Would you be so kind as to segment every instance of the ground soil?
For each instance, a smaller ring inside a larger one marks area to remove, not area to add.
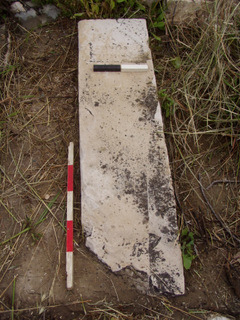
[[[179,168],[173,172],[173,177],[178,206],[179,224],[186,223],[195,233],[195,252],[197,257],[193,262],[191,269],[185,272],[186,294],[180,297],[146,296],[137,291],[133,279],[122,274],[114,274],[84,247],[84,237],[81,230],[80,203],[81,199],[80,188],[78,113],[78,48],[77,25],[75,20],[59,19],[58,21],[30,32],[20,27],[14,22],[2,33],[2,37],[11,35],[12,57],[10,64],[14,64],[17,69],[15,78],[8,79],[5,89],[8,95],[2,104],[5,109],[11,104],[11,109],[19,114],[4,123],[4,129],[7,136],[1,147],[1,165],[2,203],[0,207],[0,243],[26,228],[30,230],[1,246],[0,301],[0,319],[9,319],[14,304],[15,319],[103,319],[109,315],[114,319],[121,318],[147,317],[159,319],[206,319],[209,314],[214,312],[228,315],[240,320],[240,298],[234,285],[240,278],[233,272],[230,262],[239,250],[234,239],[230,239],[212,215],[207,204],[203,201],[199,184],[192,180],[193,192],[189,192],[189,185],[180,184],[178,177],[184,174]],[[73,291],[67,291],[65,284],[65,233],[59,222],[64,224],[66,204],[67,148],[70,141],[75,141],[75,173],[74,187],[76,191],[74,203],[75,214],[74,229],[75,249],[74,256],[75,282]],[[227,197],[236,195],[238,191],[236,184],[219,183],[210,188],[208,195],[213,207],[224,216],[233,209],[227,205]],[[220,167],[227,155],[223,153],[214,156],[203,164],[209,168],[207,176],[203,175],[203,184],[208,185],[214,180],[223,179],[227,172],[220,172],[217,177],[215,167]],[[58,196],[44,222],[35,225],[45,208],[56,195]],[[172,168],[174,168],[174,149],[171,139],[166,136]],[[202,139],[201,144],[202,150],[209,141]],[[16,222],[7,211],[5,205],[16,218]],[[15,281],[15,292],[13,304],[13,285]],[[228,179],[235,173],[228,172]],[[196,174],[202,171],[196,168]]]

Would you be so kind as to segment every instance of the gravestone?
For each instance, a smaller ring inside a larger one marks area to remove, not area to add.
[[[156,93],[156,83],[150,49],[148,45],[148,34],[145,19],[121,19],[119,20],[87,20],[79,22],[79,104],[80,126],[80,146],[82,221],[86,239],[86,246],[104,263],[110,267],[113,272],[122,272],[130,270],[141,279],[143,289],[147,293],[157,292],[178,295],[184,293],[184,281],[181,252],[178,240],[178,231],[174,195],[167,151],[163,131],[163,126],[160,107]],[[93,65],[114,64],[147,64],[148,70],[140,72],[93,72]]]

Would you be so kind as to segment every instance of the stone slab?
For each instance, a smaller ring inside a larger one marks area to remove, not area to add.
[[[161,292],[175,295],[184,294],[184,281],[181,252],[179,247],[174,194],[172,186],[168,157],[163,132],[163,127],[160,107],[156,94],[156,84],[150,50],[148,44],[148,34],[145,19],[122,19],[120,20],[87,20],[79,22],[79,104],[80,126],[80,153],[82,204],[82,222],[86,239],[86,246],[96,254],[101,261],[109,266],[112,271],[132,270],[139,275],[146,293]],[[149,68],[147,72],[132,73],[110,72],[93,72],[93,64],[108,64],[147,63]]]

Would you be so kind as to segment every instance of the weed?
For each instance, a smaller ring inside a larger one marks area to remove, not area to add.
[[[162,5],[162,1],[159,0],[154,3],[150,8],[146,5],[137,0],[70,0],[34,0],[43,3],[41,4],[50,3],[54,3],[57,7],[61,9],[63,15],[72,18],[77,19],[96,18],[100,19],[105,18],[143,18],[147,19],[149,28],[151,32],[156,39],[161,40],[156,34],[157,30],[164,30],[165,26],[164,15],[164,11]]]
[[[86,18],[118,18],[122,16],[127,16],[134,15],[138,13],[142,13],[146,11],[146,7],[136,0],[90,0],[92,1],[84,0],[77,1],[71,0],[73,1],[61,0],[54,0],[55,4],[62,10],[63,14],[72,17],[77,18],[81,17]]]
[[[187,270],[190,269],[192,262],[196,257],[194,254],[194,237],[193,233],[189,231],[187,227],[183,229],[181,233],[181,245],[184,268]]]
[[[176,57],[171,60],[172,64],[175,69],[179,69],[181,66],[181,58],[178,56]]]
[[[165,89],[163,89],[158,92],[158,95],[162,103],[161,104],[162,107],[165,111],[165,115],[167,119],[171,114],[175,113],[174,112],[174,107],[175,103],[173,99],[169,96],[168,95]]]
[[[152,32],[151,31],[151,35],[155,38],[154,39],[160,42],[163,41],[160,39],[162,38],[158,36]]]

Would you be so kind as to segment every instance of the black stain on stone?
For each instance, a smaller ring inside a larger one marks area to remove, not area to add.
[[[169,217],[168,215],[168,220],[170,224],[175,225],[176,225],[177,222],[176,217],[175,215],[170,215]]]
[[[150,86],[148,91],[147,92],[146,94],[145,90],[142,94],[142,99],[137,102],[141,103],[139,104],[142,105],[143,111],[142,111],[144,119],[149,120],[154,120],[154,119],[158,104],[158,101],[155,87],[151,86]]]
[[[160,292],[164,294],[174,295],[175,296],[177,291],[178,292],[181,293],[181,291],[179,287],[176,284],[174,277],[174,274],[173,276],[170,274],[166,272],[162,272],[164,273],[159,273],[151,276],[149,281],[150,287],[153,291],[158,293]],[[157,271],[156,269],[155,273]]]
[[[152,252],[159,243],[161,241],[161,237],[156,235],[157,234],[149,233],[149,252],[152,253]]]
[[[93,46],[91,42],[89,42],[90,54],[90,61],[92,61],[93,55]]]
[[[156,216],[166,217],[170,217],[175,216],[172,220],[171,227],[175,228],[176,224],[175,215],[175,200],[173,192],[171,185],[171,178],[168,173],[164,164],[166,155],[161,152],[161,148],[156,148],[156,143],[157,145],[159,139],[157,129],[155,129],[152,134],[149,144],[149,150],[148,159],[153,169],[154,174],[152,176],[149,180],[149,193],[151,201],[151,207],[155,212]]]
[[[107,164],[103,164],[105,165],[101,165],[101,169],[103,169],[103,173],[105,174],[106,173],[108,168]]]
[[[164,234],[168,234],[170,231],[165,225],[162,229],[161,227],[161,232]]]
[[[143,172],[141,172],[139,177],[136,179],[135,188],[135,197],[134,201],[136,205],[137,205],[139,209],[144,215],[144,216],[148,218],[148,203],[147,184],[147,178],[145,173]]]
[[[128,183],[126,180],[125,185],[125,194],[134,194],[135,190],[134,191],[134,187],[131,182],[128,181]]]
[[[147,247],[146,249],[145,244],[143,244],[140,242],[136,242],[133,246],[133,247],[132,251],[131,256],[135,256],[140,257],[142,255],[148,254],[147,253]]]
[[[133,174],[128,168],[129,167],[128,163],[124,161],[125,157],[120,151],[113,159],[114,162],[120,162],[125,165],[125,169],[121,169],[116,166],[114,166],[110,169],[113,170],[115,174],[115,188],[123,191],[123,194],[132,196],[133,202],[138,208],[143,215],[143,220],[145,225],[148,221],[148,195],[147,178],[145,172],[140,172],[136,177],[136,173]],[[134,159],[130,159],[129,161],[134,161]]]
[[[149,192],[150,196],[153,201],[153,208],[154,206],[156,216],[161,216],[162,218],[166,215],[167,215],[170,208],[172,208],[173,196],[172,192],[169,189],[169,184],[167,178],[162,175],[156,174],[150,179],[149,180]]]
[[[149,258],[150,264],[153,264],[162,259],[161,254],[163,253],[157,247],[162,238],[162,237],[155,235],[157,234],[149,233]]]
[[[154,118],[158,104],[158,102],[156,94],[155,87],[150,87],[150,88],[145,99],[145,104],[149,113],[150,113],[151,119],[155,119]]]
[[[123,154],[124,153],[120,152],[116,155],[118,156],[116,156],[112,159],[116,162],[117,162],[122,159],[123,155]]]

